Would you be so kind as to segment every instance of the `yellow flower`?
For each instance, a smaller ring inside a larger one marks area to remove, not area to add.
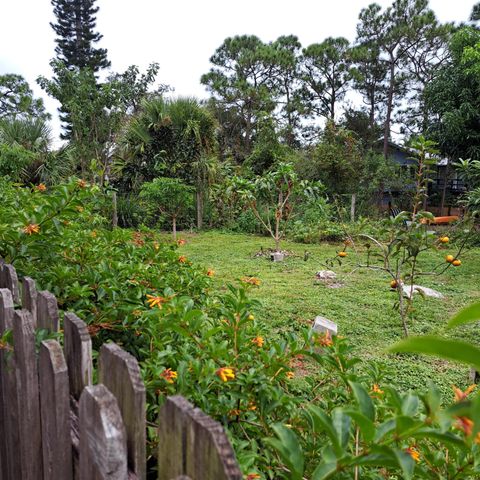
[[[47,189],[46,185],[42,183],[38,184],[40,185],[35,186],[35,191],[42,192],[46,191]]]
[[[168,383],[174,383],[174,382],[177,378],[177,372],[172,370],[169,368],[168,368],[164,370],[160,376],[165,379]]]
[[[254,316],[253,314],[249,314],[247,318],[249,319],[247,320],[253,321],[255,317]]]
[[[159,250],[160,246],[160,244],[159,243],[155,241],[153,244],[153,246],[155,250]]]
[[[81,206],[76,206],[76,210],[81,213],[82,212],[84,211],[84,208]]]
[[[93,230],[90,235],[92,238],[96,238],[97,236],[97,232],[94,230]]]
[[[329,347],[333,345],[333,342],[330,334],[328,331],[323,334],[324,335],[319,335],[316,340],[320,345],[325,347]]]
[[[259,347],[262,347],[264,343],[264,341],[263,337],[259,336],[255,337],[257,338],[252,339],[252,343]]]
[[[380,389],[380,388],[378,384],[373,384],[372,391],[370,392],[374,394],[378,394],[380,395],[384,394],[384,391]]]
[[[224,382],[235,379],[235,374],[233,369],[229,367],[221,367],[223,368],[219,368],[216,372],[216,375]]]
[[[178,257],[178,261],[181,263],[186,263],[187,261],[187,257],[183,255],[182,255]]]
[[[208,269],[207,272],[207,276],[209,277],[213,277],[215,275],[215,271],[212,269]]]
[[[290,371],[286,372],[286,376],[289,380],[290,379],[294,378],[295,375],[293,371]]]
[[[254,277],[242,277],[241,280],[242,282],[256,286],[258,286],[262,283],[261,282],[258,278]]]
[[[406,449],[406,453],[407,453],[412,457],[415,462],[420,462],[420,455],[417,449],[413,446],[410,447]]]
[[[40,230],[40,225],[36,224],[29,224],[23,228],[23,232],[29,235],[36,234],[38,234]]]
[[[476,388],[476,384],[472,384],[464,391],[463,391],[455,386],[452,386],[452,387],[454,391],[455,398],[455,402],[460,402],[466,399],[469,394]]]
[[[148,295],[147,293],[147,302],[151,308],[158,306],[158,308],[162,308],[162,304],[167,302],[168,298],[160,296]]]

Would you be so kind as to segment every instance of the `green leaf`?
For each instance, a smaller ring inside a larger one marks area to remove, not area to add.
[[[409,393],[402,399],[402,413],[407,416],[411,416],[415,414],[418,408],[419,401],[418,397]]]
[[[276,424],[272,426],[272,428],[279,439],[266,439],[265,442],[273,446],[277,451],[283,461],[290,471],[291,475],[291,480],[302,480],[304,469],[304,455],[297,435],[290,429],[280,424]]]
[[[475,303],[463,309],[459,312],[451,319],[447,325],[448,330],[449,329],[462,325],[478,321],[480,320],[480,301],[479,303]]]
[[[311,480],[324,480],[329,478],[332,474],[336,472],[337,466],[337,462],[321,462],[314,471],[312,475]]]
[[[337,456],[340,456],[344,453],[337,435],[337,430],[334,428],[333,423],[330,417],[318,407],[312,405],[308,405],[306,411],[307,417],[310,421],[312,425],[315,432],[325,431],[327,435],[330,439],[333,447]]]
[[[375,409],[372,400],[367,391],[361,384],[351,381],[348,382],[359,405],[360,410],[366,417],[372,421],[374,421],[375,417]]]
[[[478,370],[480,370],[480,349],[468,343],[455,340],[449,340],[433,336],[424,336],[420,337],[410,337],[395,344],[389,349],[389,352],[403,352],[420,353],[428,355],[432,355],[470,365],[474,366]]]
[[[399,465],[403,473],[403,479],[408,480],[412,478],[415,466],[415,462],[411,456],[411,455],[402,450],[397,449],[393,449],[395,455],[397,459]]]
[[[364,415],[358,411],[351,409],[344,409],[344,413],[350,416],[358,426],[363,436],[364,440],[368,442],[372,440],[375,434],[375,426],[373,422]]]
[[[344,413],[342,409],[338,408],[332,412],[332,421],[334,429],[336,430],[337,436],[343,449],[345,449],[348,443],[350,436],[351,420],[349,416]]]

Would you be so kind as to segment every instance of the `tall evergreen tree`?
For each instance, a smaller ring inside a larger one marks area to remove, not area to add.
[[[96,22],[96,14],[100,8],[94,6],[96,0],[52,0],[52,3],[57,21],[51,25],[57,36],[56,40],[57,46],[55,50],[58,60],[62,62],[69,68],[76,67],[80,69],[88,68],[95,72],[110,66],[110,62],[107,58],[107,50],[102,48],[94,48],[94,44],[98,42],[102,37],[101,33],[95,32]]]

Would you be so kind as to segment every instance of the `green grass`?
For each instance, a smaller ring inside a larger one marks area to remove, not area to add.
[[[263,257],[253,257],[260,249],[273,247],[272,241],[265,237],[217,232],[180,235],[189,242],[179,250],[191,260],[215,271],[215,284],[220,289],[244,276],[256,276],[263,282],[259,288],[253,289],[252,294],[263,304],[256,316],[269,327],[272,337],[311,326],[316,315],[323,315],[338,324],[339,334],[346,337],[357,355],[366,360],[371,359],[381,360],[385,365],[387,383],[391,381],[405,389],[423,389],[431,379],[440,386],[444,394],[451,395],[451,384],[462,386],[468,384],[468,368],[435,358],[410,355],[386,355],[385,350],[402,336],[401,322],[397,311],[392,309],[397,295],[389,289],[390,280],[385,274],[365,269],[355,269],[357,262],[365,262],[365,254],[350,251],[342,266],[333,266],[343,287],[331,288],[314,280],[315,271],[327,268],[325,261],[335,255],[340,246],[334,244],[306,245],[285,241],[281,247],[293,253],[284,262],[274,263]],[[462,257],[462,267],[448,269],[442,276],[424,278],[420,284],[439,290],[447,297],[442,299],[416,297],[414,318],[410,325],[410,334],[441,333],[449,317],[462,307],[480,299],[480,248],[467,251]],[[453,331],[454,336],[478,343],[478,325]],[[447,251],[429,253],[424,261],[426,271],[442,260]],[[310,251],[310,258],[304,262],[304,250]]]

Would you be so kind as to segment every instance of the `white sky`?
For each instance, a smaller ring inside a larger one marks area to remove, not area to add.
[[[97,30],[105,36],[99,45],[108,49],[113,71],[122,71],[132,64],[140,65],[142,72],[151,61],[160,63],[159,81],[174,86],[176,95],[206,96],[205,90],[200,83],[200,76],[210,69],[209,58],[226,37],[241,34],[255,34],[265,41],[275,40],[278,36],[293,34],[298,36],[303,46],[319,42],[329,36],[344,36],[353,42],[359,11],[372,2],[368,0],[236,0],[175,0],[171,1],[151,0],[98,0]],[[1,9],[0,44],[0,73],[18,73],[25,77],[37,95],[44,97],[46,106],[50,113],[55,114],[56,102],[45,96],[35,82],[38,75],[50,75],[49,61],[54,55],[54,33],[49,24],[54,19],[50,0],[3,0]],[[441,21],[466,21],[476,0],[430,0],[430,5]],[[383,8],[391,4],[392,0],[376,0]],[[53,121],[54,132],[60,131],[56,116]]]

